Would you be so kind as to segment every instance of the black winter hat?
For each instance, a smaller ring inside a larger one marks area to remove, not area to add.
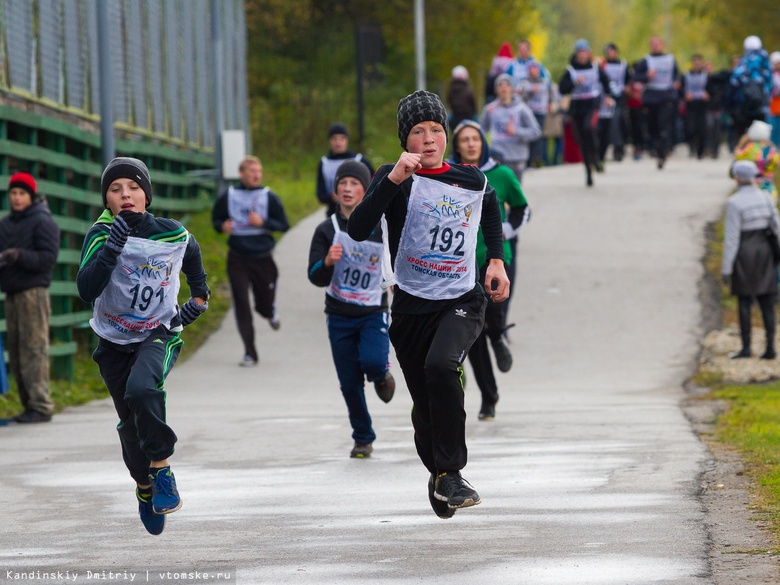
[[[106,167],[102,175],[101,182],[101,189],[104,206],[108,208],[106,195],[109,187],[113,181],[119,178],[124,178],[133,180],[141,187],[146,196],[146,206],[150,207],[152,199],[152,186],[150,176],[148,169],[144,163],[138,159],[127,157],[116,157]]]
[[[412,128],[417,124],[427,121],[437,122],[442,125],[446,134],[448,130],[447,119],[447,113],[444,105],[437,94],[423,90],[419,90],[399,100],[397,117],[398,123],[398,134],[402,148],[406,149],[407,138]]]
[[[334,186],[337,187],[340,180],[346,177],[352,177],[360,181],[366,191],[371,180],[371,176],[369,170],[363,163],[353,160],[348,160],[340,165],[336,173],[334,181]]]
[[[344,124],[340,123],[334,123],[329,127],[328,132],[328,138],[338,134],[343,135],[348,137],[348,132],[347,128]]]

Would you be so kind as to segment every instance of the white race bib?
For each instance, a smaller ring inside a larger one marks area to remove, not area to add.
[[[268,210],[269,188],[247,190],[239,189],[235,189],[231,186],[228,190],[228,212],[233,224],[233,229],[230,235],[242,236],[261,235],[267,231],[261,227],[250,225],[248,218],[250,212],[254,211],[266,221],[268,217]]]
[[[162,324],[168,327],[176,314],[177,299],[180,286],[179,276],[189,235],[183,242],[169,243],[133,237],[129,237],[107,286],[94,302],[93,316],[90,320],[90,326],[97,335],[112,342],[122,345],[143,341],[151,330]]]
[[[481,191],[472,190],[449,185],[423,176],[412,175],[413,183],[409,200],[406,220],[401,236],[394,267],[395,276],[394,281],[407,293],[429,300],[441,300],[457,298],[472,289],[476,281],[476,245],[487,179]]]
[[[381,288],[382,272],[383,243],[367,241],[358,242],[350,238],[348,234],[340,230],[335,212],[330,218],[335,229],[333,244],[341,244],[343,249],[342,258],[334,265],[334,273],[326,292],[329,296],[344,302],[364,306],[381,306],[383,292]]]

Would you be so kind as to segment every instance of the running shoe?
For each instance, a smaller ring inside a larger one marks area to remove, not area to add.
[[[253,367],[258,365],[258,360],[247,354],[242,359],[239,363],[239,367]]]
[[[499,337],[499,338],[491,342],[495,356],[498,369],[505,374],[507,372],[512,368],[513,360],[511,352],[503,339]]]
[[[383,378],[374,382],[375,389],[378,396],[383,402],[388,403],[390,402],[394,395],[395,387],[396,386],[394,378],[388,370]]]
[[[136,495],[139,505],[139,516],[144,526],[149,533],[153,535],[158,535],[163,532],[165,524],[165,515],[155,513],[153,509],[151,488],[147,491],[142,491],[137,486],[136,491]]]
[[[372,443],[364,444],[355,442],[350,454],[350,458],[357,458],[361,459],[370,458],[373,450]]]
[[[436,498],[434,493],[435,475],[431,474],[428,481],[428,494],[430,503],[433,510],[438,517],[444,519],[448,519],[452,517],[457,509],[453,508],[450,508],[447,503]]]
[[[442,472],[437,475],[435,485],[434,496],[438,499],[447,503],[450,508],[458,509],[477,505],[481,503],[481,499],[479,495],[469,483],[461,477],[460,472]]]
[[[174,475],[169,466],[161,468],[149,468],[149,478],[151,483],[152,499],[152,507],[155,514],[166,514],[174,512],[181,508],[182,502],[178,492]]]
[[[495,404],[491,404],[482,402],[483,403],[479,412],[478,419],[482,421],[491,421],[495,419]]]

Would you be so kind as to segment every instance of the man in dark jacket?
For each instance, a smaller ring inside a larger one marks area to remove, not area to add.
[[[29,173],[19,172],[11,176],[8,187],[10,213],[0,221],[0,289],[6,296],[4,305],[7,328],[7,343],[11,370],[17,382],[20,399],[25,411],[14,418],[18,423],[47,422],[51,420],[54,406],[49,395],[49,328],[50,300],[48,290],[59,249],[59,228],[53,220],[45,200],[37,196],[37,187],[34,178]]]

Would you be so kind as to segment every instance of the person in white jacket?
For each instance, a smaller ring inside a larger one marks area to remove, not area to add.
[[[771,239],[780,233],[780,216],[769,195],[756,186],[754,180],[759,172],[755,163],[747,160],[738,160],[731,166],[731,173],[737,182],[738,190],[728,200],[726,211],[724,246],[721,270],[724,284],[731,283],[731,291],[738,299],[739,315],[742,349],[731,356],[735,359],[751,357],[751,308],[753,297],[758,300],[766,333],[766,347],[761,359],[774,359],[776,355],[774,339],[775,331],[774,301],[777,292],[776,269],[777,263]]]

